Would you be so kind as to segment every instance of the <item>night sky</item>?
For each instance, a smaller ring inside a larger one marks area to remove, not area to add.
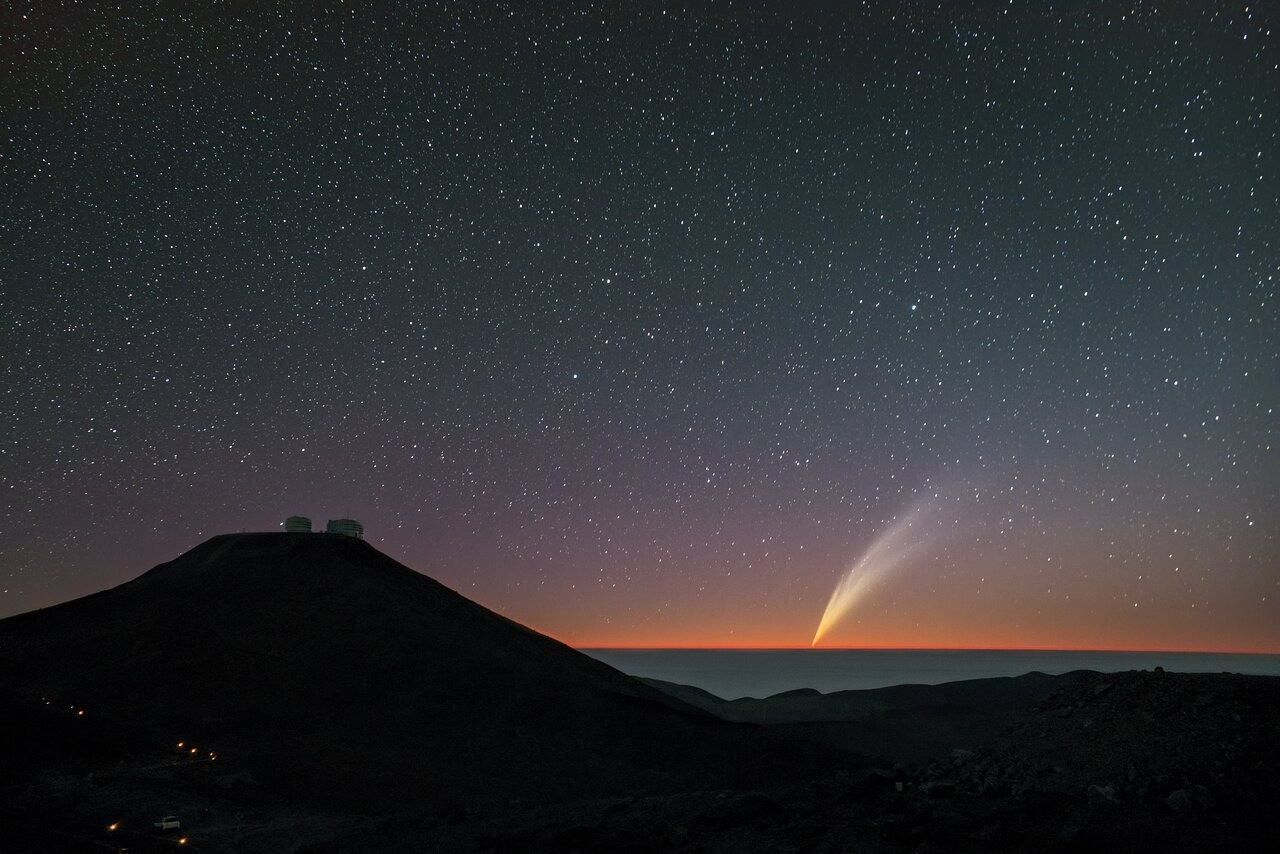
[[[485,605],[576,646],[808,646],[838,579],[890,532],[910,554],[880,575],[823,642],[835,646],[1124,648],[1280,651],[1280,12],[1270,2],[1004,2],[798,4],[295,4],[11,4],[0,15],[0,617],[114,586],[222,531],[279,530],[285,515],[359,518],[375,546]]]

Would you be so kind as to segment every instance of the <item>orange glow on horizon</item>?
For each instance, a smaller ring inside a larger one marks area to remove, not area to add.
[[[620,619],[618,613],[583,614],[537,607],[530,615],[507,611],[506,616],[575,648],[627,649],[1026,650],[1042,651],[1203,653],[1280,655],[1280,641],[1273,625],[1261,619],[1226,619],[1205,609],[1136,608],[1128,603],[1093,605],[1087,611],[1063,608],[1028,611],[1010,608],[1004,601],[925,599],[902,596],[895,602],[884,597],[832,627],[816,646],[810,645],[821,611],[811,606],[787,611],[748,600],[731,603],[692,603],[655,613],[636,610]]]
[[[1026,646],[960,646],[908,645],[814,646],[805,643],[760,645],[752,644],[690,644],[686,645],[577,643],[567,645],[579,650],[610,649],[640,651],[693,650],[788,651],[792,650],[825,651],[997,651],[1020,652],[1040,651],[1067,652],[1181,653],[1200,654],[1280,655],[1280,649],[1151,647],[1082,647],[1058,645]]]
[[[965,565],[949,566],[950,576],[936,576],[927,561],[887,574],[869,594],[828,621],[815,647],[811,644],[832,595],[827,583],[794,589],[779,582],[763,592],[726,582],[711,590],[664,590],[660,595],[638,594],[626,600],[577,594],[570,609],[563,597],[536,596],[525,602],[503,602],[502,615],[578,649],[631,649],[1034,650],[1043,651],[1193,653],[1280,655],[1280,637],[1273,613],[1238,608],[1235,600],[1208,601],[1179,593],[1154,594],[1140,600],[1131,595],[1119,575],[1094,572],[1086,556],[1065,561],[1077,572],[1089,570],[1087,591],[1054,589],[1018,564],[975,568]]]
[[[1221,637],[1164,642],[1137,632],[1104,632],[1056,635],[1046,632],[977,632],[943,631],[914,633],[902,631],[880,634],[878,638],[852,642],[841,639],[813,646],[804,637],[786,636],[779,632],[745,635],[702,631],[654,633],[648,636],[636,631],[610,633],[560,632],[535,629],[577,649],[672,650],[676,649],[737,650],[954,650],[1201,653],[1264,655],[1280,655],[1280,645],[1246,638]]]

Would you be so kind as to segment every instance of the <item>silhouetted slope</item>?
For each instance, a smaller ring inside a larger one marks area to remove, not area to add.
[[[641,680],[650,686],[729,721],[771,724],[781,732],[858,753],[890,760],[919,762],[947,756],[955,749],[972,750],[991,739],[1057,691],[1086,677],[1083,671],[1054,676],[1033,672],[1021,676],[964,680],[934,685],[912,684],[822,694],[814,690],[793,690],[762,699],[748,698],[725,700],[695,687],[649,679]]]
[[[486,818],[464,827],[413,819],[387,823],[375,833],[333,840],[310,850],[327,854],[354,850],[511,851],[575,851],[752,852],[806,851],[937,854],[1152,852],[1167,854],[1280,851],[1280,825],[1275,816],[1280,789],[1280,678],[1222,674],[1078,673],[1027,680],[1021,688],[999,680],[975,680],[944,692],[984,705],[981,692],[1016,696],[1023,688],[1056,684],[1057,690],[1025,712],[1020,721],[977,751],[959,750],[923,767],[906,764],[859,773],[818,776],[804,783],[763,792],[709,792],[673,797],[635,798],[558,805]],[[930,739],[927,720],[904,705],[904,732]],[[921,698],[919,690],[888,693],[906,703]]]
[[[341,807],[463,805],[519,799],[539,801],[774,780],[802,773],[806,759],[766,732],[721,722],[565,646],[489,611],[359,541],[322,533],[221,535],[117,588],[58,606],[0,621],[0,680],[32,696],[49,694],[154,730],[158,738],[197,738],[245,761],[269,790]]]
[[[986,710],[1009,709],[1025,712],[1067,684],[1083,677],[1083,670],[1058,676],[1034,672],[1015,677],[1000,677],[954,681],[935,685],[908,684],[869,689],[852,689],[824,694],[812,689],[786,691],[766,698],[744,698],[725,700],[696,687],[652,679],[640,680],[670,695],[728,720],[761,723],[778,723],[858,720],[881,713],[932,707],[958,707]]]

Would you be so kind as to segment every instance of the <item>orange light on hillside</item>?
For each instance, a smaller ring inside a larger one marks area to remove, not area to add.
[[[108,825],[106,829],[111,832],[118,830],[119,826],[119,822],[113,822]]]

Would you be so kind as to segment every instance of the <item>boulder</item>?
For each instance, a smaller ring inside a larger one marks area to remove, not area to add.
[[[1118,802],[1116,789],[1112,786],[1105,786],[1095,784],[1088,786],[1087,795],[1088,803],[1092,806],[1108,804],[1114,804]]]

